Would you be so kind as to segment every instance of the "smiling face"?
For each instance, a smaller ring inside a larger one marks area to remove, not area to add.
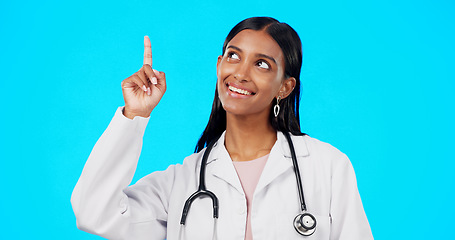
[[[283,54],[281,49],[275,40],[264,31],[256,31],[247,29],[240,32],[228,43],[226,50],[223,56],[219,56],[217,66],[217,74],[218,80],[217,84],[218,94],[223,107],[228,114],[243,115],[266,113],[267,117],[270,111],[273,99],[278,96],[285,97],[290,93],[295,85],[295,79],[292,78],[286,79],[284,74],[285,64]]]

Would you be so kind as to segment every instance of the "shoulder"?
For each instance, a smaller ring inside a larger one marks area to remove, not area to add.
[[[168,199],[171,195],[174,190],[182,190],[181,187],[186,185],[184,183],[188,184],[195,179],[195,176],[197,176],[200,168],[200,163],[202,158],[203,150],[198,153],[194,153],[190,155],[185,158],[182,164],[173,164],[168,166],[166,170],[155,171],[145,176],[140,179],[134,184],[128,187],[125,192],[130,196],[132,196],[137,193],[148,192],[148,193],[152,192],[159,195],[164,196],[163,199]]]
[[[323,155],[339,157],[344,156],[346,155],[338,149],[332,145],[326,142],[321,141],[315,138],[306,135],[302,137],[307,146],[308,150],[310,154]]]
[[[186,168],[194,168],[199,167],[201,163],[202,157],[206,149],[207,148],[205,148],[200,151],[196,153],[194,153],[186,157],[185,158],[181,167]]]
[[[163,170],[155,171],[141,178],[135,185],[149,185],[154,182],[159,181],[165,183],[169,183],[183,177],[184,178],[194,174],[199,168],[203,153],[205,150],[205,148],[198,153],[194,153],[184,158],[183,163],[181,164],[172,164],[167,167],[167,169]]]
[[[295,136],[292,138],[300,138],[303,143],[304,147],[306,147],[308,152],[308,157],[314,160],[314,161],[327,163],[333,166],[350,165],[349,158],[341,151],[332,145],[326,142],[321,141],[315,138],[306,135],[302,136]]]

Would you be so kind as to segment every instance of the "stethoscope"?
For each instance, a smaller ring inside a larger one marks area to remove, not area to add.
[[[292,140],[288,132],[283,132],[288,142],[291,154],[299,194],[299,198],[302,212],[295,217],[293,222],[295,230],[300,234],[304,236],[310,236],[315,232],[316,228],[316,218],[311,214],[307,212],[302,186],[300,174],[296,156]],[[200,172],[199,185],[198,190],[191,195],[185,202],[180,223],[181,225],[185,225],[187,214],[188,216],[189,209],[192,203],[195,199],[204,195],[210,197],[212,201],[213,209],[213,218],[216,219],[218,218],[219,210],[218,199],[214,193],[206,189],[205,182],[205,171],[208,157],[215,143],[219,139],[216,139],[208,145],[206,150],[203,155]]]

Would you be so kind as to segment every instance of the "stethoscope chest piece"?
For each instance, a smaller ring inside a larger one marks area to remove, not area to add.
[[[296,216],[294,220],[294,227],[298,233],[304,236],[309,236],[313,234],[315,232],[316,228],[316,219],[312,214],[304,212]]]

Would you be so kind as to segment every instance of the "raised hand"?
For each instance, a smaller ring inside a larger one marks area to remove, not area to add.
[[[165,73],[152,69],[152,53],[150,40],[148,36],[144,36],[144,56],[143,65],[141,69],[121,82],[125,106],[123,114],[132,120],[135,116],[148,117],[157,104],[158,104],[166,90],[166,82]]]

